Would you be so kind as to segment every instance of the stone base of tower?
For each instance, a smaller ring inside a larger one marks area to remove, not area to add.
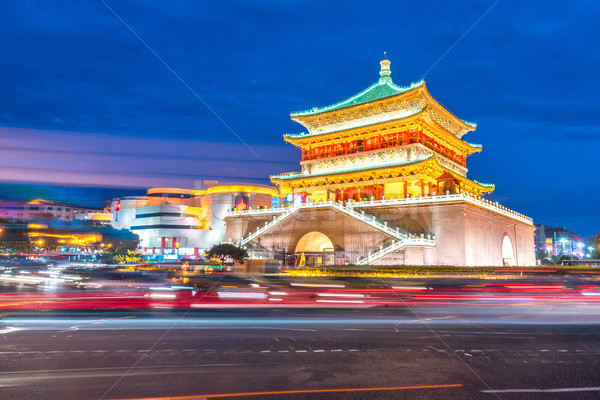
[[[259,235],[244,244],[253,256],[264,258],[281,258],[281,254],[313,256],[317,261],[321,252],[321,264],[354,264],[359,263],[399,241],[389,230],[410,233],[417,241],[411,242],[369,263],[373,265],[444,265],[467,266],[535,266],[534,239],[534,226],[523,216],[516,218],[511,217],[512,212],[487,202],[455,196],[457,201],[447,198],[443,201],[408,201],[404,204],[394,204],[383,202],[352,203],[352,212],[341,212],[340,206],[310,205],[295,210],[285,217],[274,211],[265,210],[262,214],[258,209],[252,213],[231,213],[226,218],[226,239],[235,243],[258,231]],[[434,239],[431,245],[419,245],[418,241],[420,237]],[[371,218],[375,218],[379,225],[369,224]],[[272,226],[264,228],[269,222]]]

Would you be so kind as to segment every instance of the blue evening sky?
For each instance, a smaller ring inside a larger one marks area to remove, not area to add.
[[[387,51],[395,84],[407,85],[424,77],[431,94],[459,118],[478,123],[478,129],[463,138],[470,142],[483,144],[483,152],[468,158],[469,178],[497,184],[492,199],[534,218],[535,223],[562,225],[583,235],[592,235],[600,226],[598,167],[600,91],[600,3],[593,1],[561,1],[527,2],[511,0],[493,1],[338,1],[209,2],[172,0],[167,2],[89,0],[0,2],[0,197],[27,196],[27,190],[17,184],[43,185],[45,195],[52,198],[52,186],[63,199],[68,186],[76,203],[107,195],[109,188],[131,189],[133,194],[154,185],[195,187],[204,179],[267,183],[269,174],[298,170],[299,151],[283,141],[282,134],[300,132],[304,129],[289,119],[289,112],[331,104],[355,94],[376,81],[383,52]]]

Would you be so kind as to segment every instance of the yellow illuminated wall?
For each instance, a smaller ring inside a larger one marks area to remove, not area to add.
[[[394,183],[389,183],[385,184],[384,189],[384,193],[387,199],[396,197],[400,198],[404,197],[404,182],[392,182]]]

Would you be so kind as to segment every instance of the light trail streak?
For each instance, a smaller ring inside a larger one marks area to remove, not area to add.
[[[364,301],[360,300],[322,300],[318,299],[317,302],[322,303],[334,303],[347,304],[345,303],[354,304],[364,304]]]
[[[327,297],[344,297],[359,298],[363,298],[366,297],[362,294],[353,294],[333,293],[319,293],[318,296]]]
[[[238,397],[269,395],[303,394],[316,393],[354,392],[361,391],[388,391],[405,390],[428,389],[457,388],[462,387],[462,384],[446,384],[444,385],[433,385],[411,386],[384,387],[364,388],[350,388],[328,389],[314,389],[298,390],[276,391],[251,392],[239,393],[213,394],[192,395],[184,396],[152,397],[133,398],[113,399],[114,400],[189,400],[205,398]]]
[[[290,286],[304,287],[313,287],[332,288],[345,288],[345,285],[341,284],[321,284],[301,283],[296,283],[292,282],[291,284],[290,282]]]

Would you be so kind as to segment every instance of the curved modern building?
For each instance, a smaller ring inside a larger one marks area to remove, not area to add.
[[[148,189],[146,196],[127,197],[112,199],[111,212],[113,216],[113,227],[121,229],[129,229],[140,237],[140,246],[144,254],[162,256],[166,258],[197,257],[214,244],[226,239],[224,218],[227,212],[234,209],[243,210],[270,208],[272,199],[278,192],[272,187],[264,185],[229,184],[225,185],[215,185],[202,189],[164,188],[154,188]]]

